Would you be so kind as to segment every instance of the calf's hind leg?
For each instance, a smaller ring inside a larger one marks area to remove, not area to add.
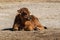
[[[23,28],[27,31],[31,31],[34,30],[34,26],[30,21],[26,21],[25,24],[25,28]]]

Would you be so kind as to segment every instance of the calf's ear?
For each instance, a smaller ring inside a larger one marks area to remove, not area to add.
[[[18,13],[21,13],[21,10],[17,10]]]

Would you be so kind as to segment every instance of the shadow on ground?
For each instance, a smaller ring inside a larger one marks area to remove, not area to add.
[[[0,31],[13,31],[13,28],[5,28]],[[35,27],[34,31],[38,31],[37,27],[36,29]],[[44,26],[45,29],[48,29],[46,28],[48,27]],[[25,29],[25,31],[26,31],[26,30]]]
[[[10,30],[8,31],[13,31],[13,29],[11,28],[4,28],[6,29],[2,29],[1,31],[5,31]]]

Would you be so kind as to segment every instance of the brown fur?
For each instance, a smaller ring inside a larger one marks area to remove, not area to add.
[[[17,30],[22,30],[22,29],[30,31],[35,29],[36,28],[40,30],[43,30],[44,28],[39,22],[38,18],[33,15],[30,15],[30,13],[28,9],[26,8],[22,8],[18,10],[17,10],[19,14],[15,17],[15,20],[13,26],[13,30],[19,31]]]
[[[25,24],[26,30],[34,30],[36,27],[38,30],[42,30],[45,29],[40,23],[38,19],[38,18],[33,15],[30,15],[31,17],[30,21],[26,21]]]

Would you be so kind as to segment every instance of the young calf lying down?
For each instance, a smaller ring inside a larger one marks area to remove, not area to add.
[[[41,22],[40,24],[38,18],[33,15],[30,15],[30,13],[28,9],[26,8],[22,8],[16,11],[20,14],[18,14],[16,15],[15,20],[13,25],[13,29],[14,31],[23,30],[23,29],[27,31],[37,30],[41,30],[48,29],[42,25],[41,26]]]

